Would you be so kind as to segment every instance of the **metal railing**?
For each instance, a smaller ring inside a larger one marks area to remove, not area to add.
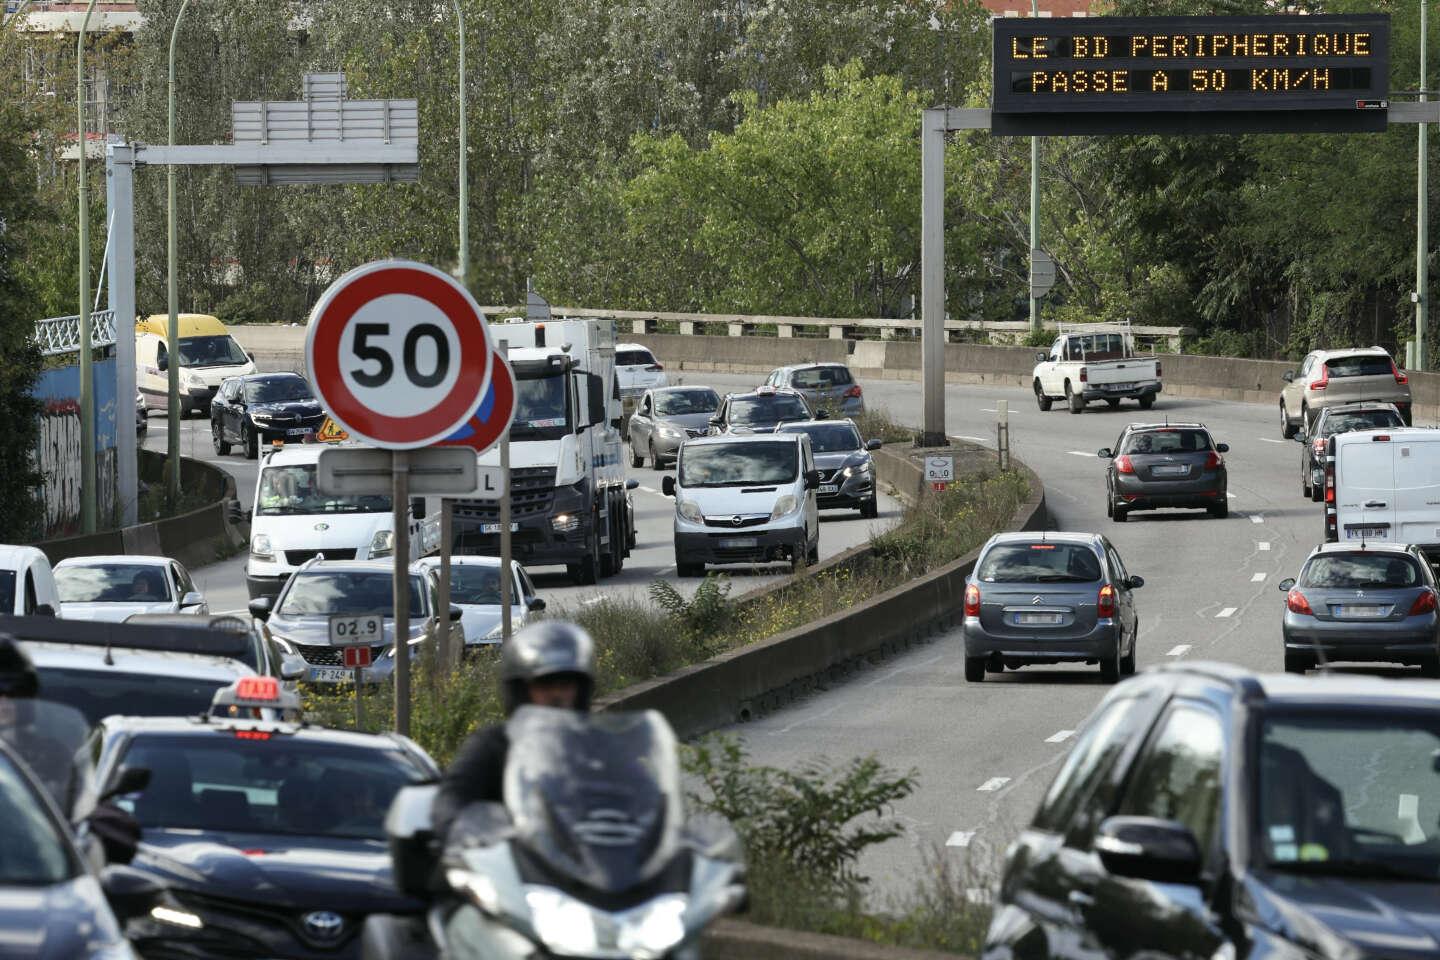
[[[34,338],[44,356],[52,356],[79,351],[81,347],[80,336],[80,319],[78,315],[42,319],[36,322]],[[113,310],[91,312],[92,334],[92,348],[106,347],[115,344],[115,319]]]

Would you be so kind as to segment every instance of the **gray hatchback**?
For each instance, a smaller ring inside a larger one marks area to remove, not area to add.
[[[1283,623],[1285,671],[1298,673],[1333,660],[1419,664],[1425,676],[1440,677],[1440,620],[1437,616],[1436,580],[1424,555],[1413,545],[1382,543],[1363,545],[1331,543],[1318,546],[1308,557],[1298,579],[1288,577],[1277,586],[1287,595]]]
[[[1123,430],[1114,447],[1100,449],[1096,456],[1110,461],[1107,468],[1107,514],[1117,522],[1124,522],[1131,511],[1176,508],[1204,508],[1213,516],[1223,518],[1228,515],[1228,476],[1223,455],[1230,448],[1224,443],[1215,443],[1203,423],[1164,424],[1131,424]]]
[[[1024,665],[1069,662],[1099,663],[1103,681],[1114,682],[1135,671],[1138,623],[1132,592],[1144,585],[1141,577],[1129,575],[1113,545],[1102,534],[1014,532],[994,535],[986,544],[967,582],[964,599],[965,678],[970,682],[983,682],[986,673]]]

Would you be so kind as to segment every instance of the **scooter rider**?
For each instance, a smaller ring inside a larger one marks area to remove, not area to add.
[[[594,641],[585,630],[573,624],[556,621],[542,621],[520,630],[502,650],[501,680],[503,704],[507,718],[520,705],[527,704],[589,712],[594,685]],[[452,823],[463,808],[473,802],[503,802],[503,777],[509,750],[509,742],[504,722],[477,729],[470,735],[444,775],[431,813],[435,837],[445,838]]]

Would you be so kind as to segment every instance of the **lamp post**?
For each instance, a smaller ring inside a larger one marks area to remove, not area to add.
[[[1426,370],[1426,348],[1428,317],[1428,124],[1422,121],[1418,126],[1417,225],[1417,256],[1415,348],[1414,369]],[[1427,1],[1420,0],[1420,103],[1427,102],[1426,88],[1427,84]]]
[[[167,166],[167,285],[168,319],[166,338],[167,368],[167,443],[166,496],[168,504],[173,510],[180,501],[180,428],[178,326],[178,299],[176,254],[177,242],[175,164]],[[175,49],[179,26],[190,0],[182,0],[172,30],[169,48],[167,96],[168,146],[175,146]]]
[[[1038,174],[1040,137],[1031,136],[1031,161],[1029,254],[1030,266],[1030,333],[1035,334],[1041,330],[1040,311],[1040,302],[1034,293],[1034,252],[1038,247],[1038,199],[1039,179]],[[1039,19],[1038,0],[1032,0],[1032,18]]]
[[[97,490],[93,382],[92,333],[89,299],[89,240],[87,162],[87,142],[85,124],[84,60],[86,30],[97,0],[90,0],[77,37],[76,74],[78,153],[78,220],[79,256],[78,283],[80,343],[81,481],[81,529],[83,533],[94,533],[96,528],[96,498]]]

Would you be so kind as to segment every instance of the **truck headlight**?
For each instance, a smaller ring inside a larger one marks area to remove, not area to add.
[[[268,535],[263,534],[252,537],[250,547],[251,557],[257,560],[270,561],[275,560],[271,540]]]
[[[682,499],[677,502],[677,511],[681,517],[692,522],[699,523],[703,522],[703,515],[698,503],[689,499]]]
[[[552,529],[556,532],[570,532],[579,528],[580,524],[580,519],[578,515],[562,513],[555,516],[551,519]]]
[[[392,530],[380,530],[373,535],[369,550],[370,559],[390,556],[393,551],[394,536]]]
[[[776,520],[793,512],[798,508],[799,502],[793,495],[788,494],[781,497],[776,501],[770,517],[771,520]]]

